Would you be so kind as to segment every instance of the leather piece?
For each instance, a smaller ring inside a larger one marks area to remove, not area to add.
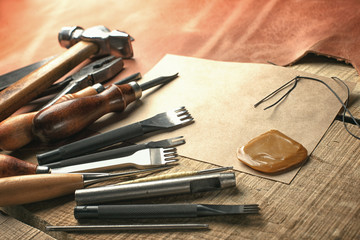
[[[75,1],[65,0],[39,1],[0,1],[0,38],[2,42],[0,49],[0,74],[64,51],[57,42],[57,33],[62,26],[77,25],[87,28],[96,25],[104,25],[109,28],[127,31],[136,39],[134,43],[135,61],[127,61],[124,66],[132,72],[139,71],[146,73],[167,53],[226,61],[265,63],[270,62],[280,65],[291,64],[310,52],[333,57],[351,63],[359,72],[360,56],[358,49],[360,38],[360,2],[355,0],[344,1],[340,0],[326,1],[315,0],[303,1],[259,0],[226,1],[222,0],[160,0],[144,1],[140,0],[126,1]]]

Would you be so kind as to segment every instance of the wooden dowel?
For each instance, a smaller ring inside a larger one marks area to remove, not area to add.
[[[80,189],[84,187],[83,180],[83,176],[80,174],[40,174],[38,175],[30,175],[10,177],[0,179],[0,206],[4,206],[24,204],[29,203],[50,199],[69,194],[74,193],[76,189]]]

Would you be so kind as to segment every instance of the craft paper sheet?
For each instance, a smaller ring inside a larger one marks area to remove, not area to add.
[[[175,130],[138,139],[142,141],[157,140],[179,136],[185,136],[186,144],[178,147],[178,153],[187,157],[221,166],[233,166],[236,170],[286,183],[290,183],[300,168],[276,175],[263,174],[251,169],[238,161],[236,157],[236,149],[257,136],[271,129],[276,129],[302,144],[310,154],[321,139],[340,109],[341,105],[333,94],[323,85],[317,82],[306,80],[299,81],[297,86],[286,99],[275,107],[265,111],[263,109],[282,96],[286,91],[254,109],[254,104],[288,81],[298,75],[315,77],[325,81],[338,93],[344,102],[346,95],[346,91],[343,85],[331,79],[317,76],[287,68],[265,64],[224,62],[172,55],[166,55],[141,81],[146,81],[161,76],[179,73],[179,77],[162,87],[146,91],[140,101],[131,104],[124,113],[115,113],[107,115],[92,125],[91,129],[103,132],[151,117],[156,114],[180,107],[185,106],[194,118],[195,122],[187,126]]]

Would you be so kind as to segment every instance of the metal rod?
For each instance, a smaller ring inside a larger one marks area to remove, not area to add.
[[[210,225],[206,224],[135,224],[133,225],[99,225],[65,226],[46,226],[46,230],[51,231],[92,231],[117,230],[184,230],[195,229],[193,230],[200,229],[208,229]]]
[[[165,83],[174,79],[178,77],[178,73],[175,74],[170,76],[165,76],[159,77],[155,79],[145,82],[141,84],[140,85],[141,90],[143,91],[158,85],[164,83]]]

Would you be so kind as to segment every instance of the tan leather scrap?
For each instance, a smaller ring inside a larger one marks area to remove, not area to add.
[[[223,0],[158,0],[144,1],[140,0],[124,1],[84,1],[56,0],[52,1],[0,1],[1,17],[0,37],[2,41],[0,52],[0,74],[63,51],[58,45],[56,36],[62,26],[77,25],[87,28],[96,25],[104,25],[111,29],[127,31],[135,38],[134,47],[136,61],[129,65],[139,71],[146,72],[167,53],[226,61],[265,63],[270,62],[280,65],[291,64],[310,52],[336,58],[351,63],[359,72],[360,66],[360,0],[334,0],[330,1],[310,0],[306,1],[258,0],[241,0],[237,1]]]

